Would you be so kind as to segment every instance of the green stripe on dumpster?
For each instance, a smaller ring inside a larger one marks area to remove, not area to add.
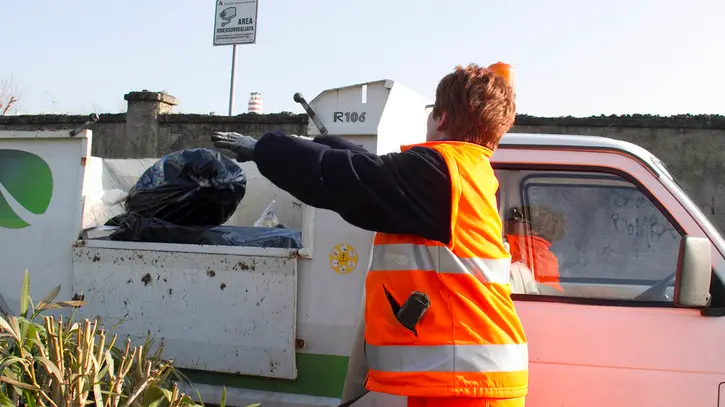
[[[339,398],[342,393],[349,357],[343,356],[297,353],[296,358],[298,373],[297,379],[293,380],[258,377],[182,369],[183,373],[192,381],[197,383],[247,389],[268,391],[324,397]]]

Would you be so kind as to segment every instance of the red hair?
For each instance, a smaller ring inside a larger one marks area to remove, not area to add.
[[[440,130],[447,132],[450,139],[478,144],[493,150],[497,147],[502,136],[513,126],[515,119],[515,105],[513,88],[502,77],[495,74],[492,70],[480,67],[476,64],[470,64],[466,67],[457,66],[454,71],[441,79],[436,91],[436,102],[433,114],[435,118],[440,118],[442,113],[446,113],[446,118]]]

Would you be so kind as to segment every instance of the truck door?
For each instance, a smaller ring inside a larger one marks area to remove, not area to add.
[[[718,406],[718,386],[725,381],[725,354],[721,350],[725,332],[725,319],[702,316],[700,310],[675,307],[672,287],[655,296],[642,295],[648,288],[672,275],[676,270],[680,238],[689,232],[644,184],[657,181],[655,176],[639,169],[636,174],[605,167],[572,168],[535,166],[495,165],[500,182],[499,205],[513,260],[532,272],[538,291],[513,287],[516,306],[525,326],[530,352],[530,391],[526,406],[598,407],[659,406]],[[713,278],[713,301],[722,301],[722,284],[716,274]]]

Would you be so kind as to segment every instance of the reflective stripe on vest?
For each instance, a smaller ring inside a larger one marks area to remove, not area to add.
[[[483,283],[510,284],[510,259],[464,258],[458,257],[445,247],[400,243],[394,244],[375,245],[373,249],[373,257],[370,272],[383,271],[432,271],[440,273],[463,274],[470,274]]]
[[[378,346],[366,345],[366,355],[369,366],[374,370],[388,372],[451,372],[455,373],[476,372],[514,372],[526,370],[528,366],[528,349],[526,344],[505,344],[503,345],[451,345],[429,346]]]

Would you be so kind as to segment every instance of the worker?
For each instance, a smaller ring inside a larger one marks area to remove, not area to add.
[[[500,73],[505,63],[488,69],[473,64],[457,68],[438,83],[433,105],[419,107],[428,110],[426,142],[401,147],[401,153],[376,155],[343,139],[329,136],[306,140],[273,130],[258,139],[234,133],[215,133],[211,137],[215,147],[232,150],[239,162],[254,161],[263,176],[301,201],[315,207],[335,211],[350,224],[375,232],[371,263],[365,281],[364,310],[364,353],[368,367],[365,385],[369,393],[352,403],[352,407],[365,407],[375,405],[421,407],[522,407],[528,391],[528,351],[525,333],[510,296],[510,256],[503,243],[502,222],[497,212],[496,191],[499,185],[489,161],[502,136],[513,126],[515,115],[513,85]],[[397,397],[397,402],[374,402],[376,393]]]
[[[539,293],[551,295],[563,295],[564,290],[560,283],[560,276],[557,257],[550,249],[552,244],[561,239],[566,234],[566,222],[563,214],[546,207],[536,206],[512,207],[504,223],[505,237],[510,247],[511,258],[512,264],[521,263],[533,272],[534,277],[540,288]]]

